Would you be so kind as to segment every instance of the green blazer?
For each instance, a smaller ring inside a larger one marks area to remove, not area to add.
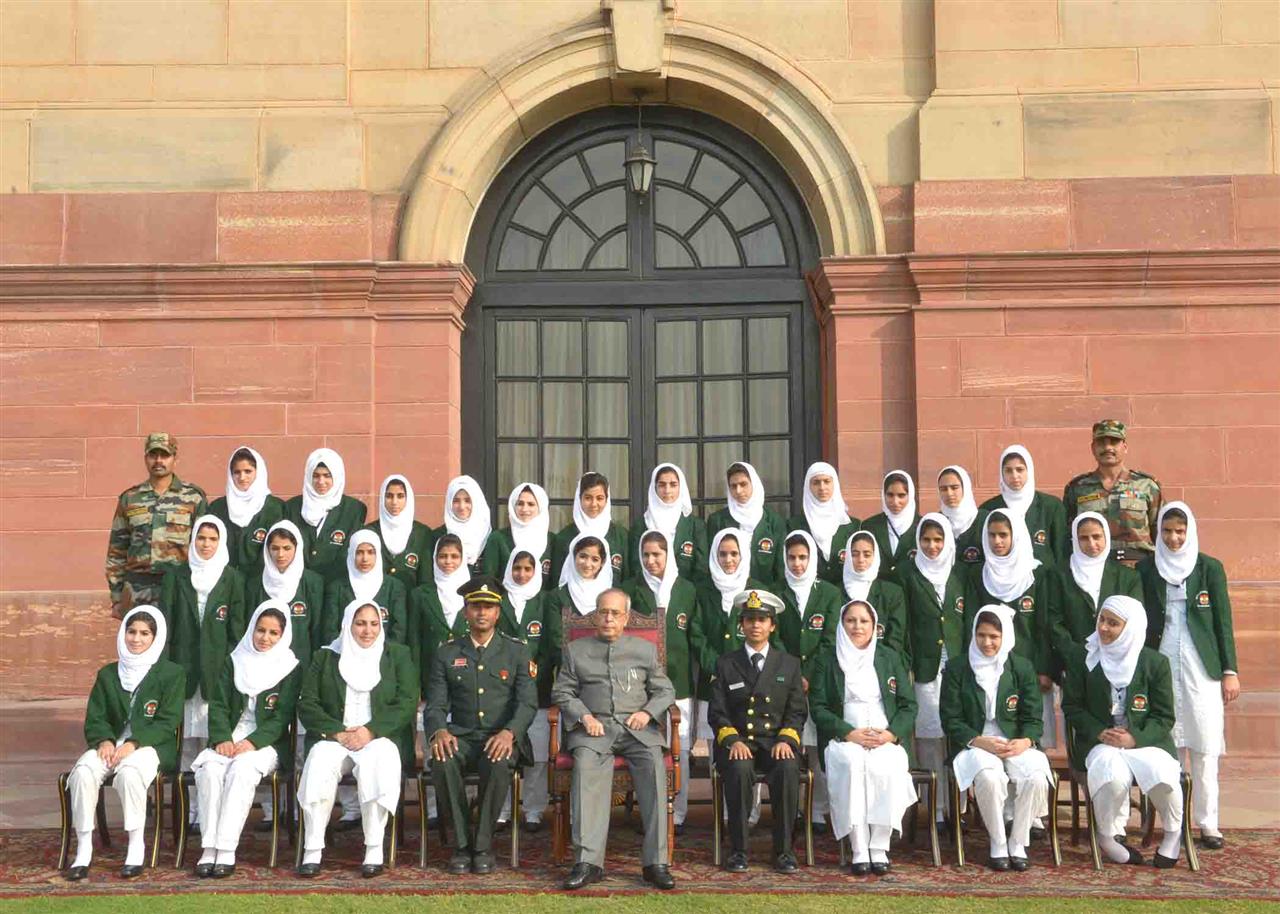
[[[515,548],[510,526],[491,532],[483,552],[481,564],[485,573],[502,579],[511,554]],[[543,554],[537,558],[541,566],[543,591],[553,591],[557,585],[551,578],[554,537],[549,536]]]
[[[396,556],[391,555],[384,541],[381,549],[384,573],[395,577],[404,587],[406,592],[417,586],[424,569],[429,571],[433,558],[435,538],[433,529],[415,519],[404,549]],[[382,542],[380,520],[376,520],[366,527],[379,535]]]
[[[949,659],[962,657],[969,635],[965,619],[966,598],[964,566],[954,565],[946,584],[943,598],[940,602],[933,585],[922,576],[913,561],[901,569],[907,607],[907,654],[916,682],[931,682],[937,679],[944,645]]]
[[[915,529],[918,521],[899,538],[897,550],[890,548],[888,517],[883,511],[864,520],[858,529],[870,532],[876,540],[881,560],[879,575],[881,579],[900,581],[903,569],[912,563],[916,548],[916,536]]]
[[[255,701],[255,729],[245,738],[257,748],[275,747],[280,770],[287,771],[293,768],[294,740],[290,739],[290,726],[294,718],[305,669],[300,663],[290,673],[274,686],[257,695]],[[230,740],[248,701],[248,697],[236,688],[234,678],[234,665],[228,656],[209,702],[209,747]]]
[[[347,495],[328,513],[319,531],[301,517],[303,499],[301,494],[286,501],[286,518],[293,522],[303,534],[304,543],[299,546],[305,549],[306,568],[319,574],[327,580],[347,576],[346,558],[351,535],[365,525],[367,517],[367,508],[363,502]]]
[[[507,597],[503,597],[498,624],[498,631],[527,645],[531,659],[534,663],[539,708],[547,708],[551,706],[550,693],[555,674],[559,666],[563,640],[560,607],[553,594],[541,591],[525,604],[521,620],[517,620],[514,608]],[[443,625],[442,610],[438,622]]]
[[[1061,666],[1073,652],[1073,646],[1083,646],[1085,640],[1096,628],[1096,619],[1099,607],[1111,595],[1122,594],[1143,601],[1142,582],[1134,569],[1108,558],[1105,564],[1100,584],[1098,605],[1094,604],[1092,597],[1078,586],[1068,564],[1062,566],[1060,577],[1062,584],[1062,598],[1057,609],[1051,616],[1051,637],[1057,665]]]
[[[776,622],[777,637],[785,651],[800,660],[802,675],[806,680],[812,680],[819,658],[834,648],[841,607],[844,601],[842,592],[835,586],[823,580],[815,580],[803,613],[799,611],[794,593],[788,585],[780,587],[777,594],[783,601],[786,607]]]
[[[987,591],[982,580],[982,564],[969,566],[964,603],[964,637],[966,647],[971,634],[974,620],[982,606],[994,603],[1002,603],[1014,609],[1015,639],[1014,653],[1027,658],[1034,664],[1038,674],[1056,676],[1060,671],[1054,660],[1051,635],[1051,619],[1061,612],[1058,608],[1061,599],[1062,583],[1056,569],[1042,564],[1033,571],[1033,584],[1022,594],[1010,601],[998,600]]]
[[[679,518],[672,542],[679,577],[696,585],[700,581],[709,577],[707,552],[709,542],[706,525],[702,519],[694,515]],[[642,511],[630,530],[630,547],[633,561],[639,562],[640,543],[647,528]],[[633,571],[634,579],[642,579],[638,563]]]
[[[412,771],[415,766],[413,725],[418,703],[419,687],[409,648],[385,641],[380,666],[380,679],[371,692],[371,719],[366,725],[375,737],[387,737],[397,744],[405,771]],[[316,651],[304,677],[297,708],[299,720],[306,731],[305,747],[308,752],[319,740],[332,740],[335,733],[346,729],[343,720],[347,687],[339,669],[339,654],[326,648]]]
[[[868,600],[877,612],[879,626],[882,630],[878,634],[880,639],[890,647],[902,654],[909,661],[907,650],[907,613],[905,592],[898,582],[876,578],[868,592]]]
[[[787,530],[786,521],[775,511],[766,505],[763,509],[763,514],[752,535],[751,552],[751,576],[768,587],[781,585],[785,582],[783,546]],[[708,544],[720,530],[737,526],[727,506],[712,513],[706,520]],[[709,580],[709,571],[704,579]]]
[[[956,538],[955,560],[957,564],[972,565],[981,565],[985,559],[985,545],[982,540],[982,530],[989,511],[985,509],[980,508],[970,527],[962,534]]]
[[[244,601],[244,580],[236,569],[228,565],[208,595],[203,621],[198,614],[196,593],[191,581],[190,567],[184,564],[167,572],[162,583],[160,608],[164,613],[168,627],[167,657],[182,667],[186,678],[187,698],[193,697],[198,687],[205,700],[212,694],[224,662],[244,634],[248,619]]]
[[[880,684],[881,699],[889,729],[911,758],[913,754],[912,738],[914,733],[917,705],[905,662],[897,652],[878,643],[873,661]],[[821,657],[814,676],[810,681],[809,710],[817,731],[820,759],[824,759],[826,745],[832,741],[842,741],[854,727],[844,719],[845,677],[833,649]]]
[[[1220,560],[1201,553],[1185,583],[1187,594],[1187,629],[1209,676],[1219,681],[1225,671],[1239,671],[1233,631],[1232,613],[1225,572]],[[1143,600],[1148,615],[1147,646],[1158,650],[1164,633],[1166,608],[1166,583],[1155,567],[1154,555],[1140,561],[1136,569],[1142,584]]]
[[[635,563],[633,559],[630,536],[626,528],[615,522],[611,522],[605,538],[610,552],[614,584],[619,586],[633,576]],[[572,560],[568,550],[572,542],[580,533],[575,523],[571,523],[554,535],[551,542],[551,576],[549,589],[554,590],[560,586],[559,581],[564,562]]]
[[[734,607],[727,615],[720,607],[720,593],[708,579],[697,587],[697,609],[692,618],[690,632],[690,646],[697,661],[699,670],[698,696],[710,696],[710,681],[720,656],[726,652],[742,647],[746,641],[739,622],[740,611]],[[767,586],[752,577],[747,580],[743,590],[762,590],[774,593],[773,588]],[[777,628],[770,639],[771,645],[782,646]]]
[[[261,570],[264,560],[264,550],[267,533],[272,526],[285,517],[285,502],[269,493],[261,510],[243,527],[239,527],[229,519],[226,496],[214,500],[209,507],[209,512],[223,521],[227,532],[230,564],[247,576]]]
[[[1177,758],[1171,735],[1175,714],[1170,667],[1166,658],[1156,650],[1144,648],[1125,694],[1125,711],[1128,727],[1139,747],[1157,746]],[[1099,733],[1114,726],[1111,711],[1112,689],[1100,663],[1091,671],[1084,666],[1085,650],[1075,650],[1067,663],[1063,686],[1062,707],[1071,735],[1070,757],[1073,769],[1082,770],[1089,751],[1099,743]]]
[[[162,659],[155,663],[133,693],[126,692],[119,682],[118,663],[113,662],[101,668],[90,693],[85,714],[84,732],[87,748],[94,749],[103,741],[116,742],[123,734],[127,725],[130,729],[130,738],[139,748],[152,747],[157,752],[161,770],[170,772],[176,769],[178,761],[176,731],[182,722],[186,690],[184,670],[175,663]]]
[[[433,578],[411,591],[408,597],[408,609],[411,655],[420,675],[420,687],[425,695],[432,664],[438,647],[446,641],[463,636],[470,631],[465,609],[459,610],[451,627],[446,621]]]
[[[317,632],[324,609],[325,581],[320,575],[308,569],[303,572],[294,594],[287,602],[290,608],[290,622],[293,632],[291,649],[304,669],[309,665],[312,652],[327,643]],[[261,574],[256,574],[246,580],[245,593],[246,617],[252,617],[252,611],[269,598],[262,583]]]
[[[692,623],[697,613],[697,589],[688,580],[678,576],[670,597],[670,605],[665,608],[665,641],[667,674],[673,685],[676,699],[693,697],[695,683],[694,672],[695,653],[692,648],[691,639]],[[648,616],[657,614],[656,596],[640,575],[622,586],[631,598],[632,611]]]
[[[1007,659],[997,687],[997,701],[995,721],[1006,739],[1030,739],[1037,749],[1043,733],[1043,703],[1036,673],[1029,660],[1012,653]],[[981,736],[986,723],[985,694],[976,681],[966,654],[948,663],[943,679],[939,709],[942,725],[948,739],[949,762],[975,738]]]
[[[839,526],[833,535],[830,556],[822,557],[820,547],[817,554],[819,563],[817,578],[841,588],[843,580],[843,569],[848,539],[860,529],[860,521],[850,514],[850,521]],[[812,534],[806,517],[802,515],[788,518],[788,535],[793,532],[802,531]],[[785,569],[785,550],[781,560]]]
[[[1037,490],[1025,514],[1025,520],[1033,545],[1033,554],[1040,562],[1066,570],[1072,551],[1072,544],[1070,540],[1070,527],[1067,521],[1065,507],[1060,499],[1050,494]],[[1002,494],[996,495],[981,504],[980,508],[985,512],[1008,507]]]
[[[410,637],[406,590],[400,581],[389,575],[384,575],[383,582],[373,600],[379,607],[388,640],[400,644],[410,644]],[[317,646],[322,646],[331,642],[340,634],[342,619],[346,607],[355,597],[349,578],[345,577],[341,579],[332,579],[326,584],[324,608],[317,634],[319,641]]]

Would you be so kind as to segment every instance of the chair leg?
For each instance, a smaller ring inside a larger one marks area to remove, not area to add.
[[[426,795],[425,772],[420,772],[416,778],[419,802],[420,845],[419,856],[419,869],[426,869],[428,827]]]
[[[161,773],[157,773],[154,782],[154,800],[155,810],[150,861],[149,866],[154,869],[157,865],[159,846],[162,831],[164,812],[164,801],[163,797],[164,777]],[[178,803],[172,804],[177,807]]]
[[[60,871],[66,867],[69,850],[71,826],[71,822],[68,783],[70,774],[65,772],[59,775],[58,784],[58,791],[61,829],[60,840],[60,850],[58,859],[57,868]]]
[[[404,806],[403,789],[396,809],[391,813],[389,824],[390,829],[389,838],[389,853],[387,857],[389,870],[395,870],[398,847],[398,842],[399,833],[398,826],[401,822]]]
[[[1049,805],[1049,833],[1053,864],[1055,868],[1061,866],[1062,858],[1059,834],[1058,811],[1058,798],[1060,786],[1060,780],[1056,772],[1051,772],[1052,776],[1051,788],[1052,801]]]
[[[269,856],[269,868],[274,870],[277,865],[279,840],[279,822],[282,812],[280,804],[279,771],[273,771],[271,775],[271,791],[273,815],[271,833],[271,840]]]
[[[806,787],[805,810],[805,831],[806,865],[810,867],[814,866],[813,835],[813,814],[815,777],[812,769],[808,769],[805,781]]]
[[[847,865],[848,859],[846,851],[848,843],[846,839],[838,839],[839,864],[842,869]]]
[[[188,827],[186,811],[189,807],[189,789],[181,773],[178,773],[175,778],[173,790],[174,798],[175,814],[178,818],[177,839],[174,868],[180,869],[184,866],[186,849],[188,838]]]
[[[965,867],[965,859],[962,818],[958,813],[961,800],[961,792],[957,781],[954,775],[949,779],[952,815],[952,829],[957,867]]]
[[[1080,839],[1080,822],[1079,818],[1080,808],[1080,796],[1079,783],[1073,775],[1070,784],[1070,791],[1071,813],[1072,820],[1071,825],[1071,843],[1073,847],[1078,846]]]
[[[1193,794],[1194,790],[1193,783],[1190,777],[1184,773],[1182,777],[1183,799],[1182,841],[1185,848],[1189,867],[1192,872],[1198,872],[1200,868],[1197,849],[1192,834]]]
[[[511,834],[511,866],[514,870],[519,868],[519,847],[521,826],[523,819],[521,813],[522,805],[522,777],[519,767],[514,767],[512,773],[511,797],[512,809]]]
[[[667,862],[668,866],[673,865],[674,863],[675,839],[676,841],[674,822],[674,794],[668,791],[666,809],[666,815],[668,836],[668,858]]]
[[[1141,843],[1144,848],[1150,847],[1154,842],[1155,815],[1154,808],[1145,794],[1140,793],[1139,801],[1141,837]]]
[[[722,830],[721,813],[723,802],[721,782],[713,760],[710,769],[710,775],[712,790],[713,820],[713,862],[714,866],[720,866],[722,861],[721,834]]]
[[[296,825],[295,852],[295,869],[301,866],[303,858],[303,848],[305,844],[305,819],[299,808]],[[296,797],[297,793],[299,775],[295,764],[295,772],[290,784],[290,793]]]
[[[1102,871],[1101,855],[1097,840],[1097,826],[1094,807],[1091,797],[1086,789],[1084,799],[1086,812],[1087,824],[1092,859],[1095,871]]]
[[[105,807],[105,785],[102,785],[99,790],[98,800],[95,812],[96,827],[101,844],[105,848],[110,848],[112,845],[110,833],[107,822]]]

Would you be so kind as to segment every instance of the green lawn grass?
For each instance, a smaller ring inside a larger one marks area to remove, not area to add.
[[[1249,901],[1135,901],[1085,898],[981,899],[928,896],[898,897],[855,895],[791,895],[655,894],[601,898],[578,898],[547,894],[398,896],[394,895],[228,895],[210,894],[124,898],[120,896],[63,897],[0,901],[0,914],[114,914],[131,905],[171,914],[210,914],[227,911],[236,914],[445,914],[456,914],[462,908],[469,914],[615,914],[775,914],[783,907],[806,914],[923,914],[991,914],[997,912],[1072,914],[1255,914],[1280,911],[1280,903]]]

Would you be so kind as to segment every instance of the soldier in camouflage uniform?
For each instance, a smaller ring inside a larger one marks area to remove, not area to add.
[[[1097,463],[1096,470],[1075,477],[1065,487],[1063,500],[1069,525],[1079,513],[1094,511],[1108,518],[1114,559],[1131,567],[1144,557],[1154,553],[1153,537],[1161,504],[1160,486],[1154,476],[1124,466],[1127,455],[1127,429],[1123,422],[1107,419],[1093,425],[1092,451]]]
[[[205,494],[199,487],[178,478],[174,472],[177,455],[177,440],[166,432],[148,434],[144,450],[149,479],[124,491],[119,497],[112,523],[105,567],[114,617],[121,618],[134,605],[159,604],[162,578],[167,570],[185,565],[194,520],[208,511]]]

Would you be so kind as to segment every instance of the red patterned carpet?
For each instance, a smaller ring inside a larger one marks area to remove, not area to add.
[[[956,869],[950,849],[944,848],[942,868],[933,868],[925,845],[908,848],[895,843],[893,872],[886,877],[851,877],[837,868],[838,852],[829,835],[816,838],[816,865],[788,878],[775,875],[768,866],[769,832],[762,827],[753,834],[753,868],[747,874],[729,875],[712,866],[709,828],[691,827],[679,841],[675,871],[679,890],[709,892],[938,894],[981,896],[1076,896],[1144,898],[1280,899],[1280,830],[1229,831],[1227,851],[1201,853],[1202,871],[1193,874],[1183,866],[1168,872],[1149,867],[1107,866],[1101,874],[1092,869],[1086,845],[1072,848],[1064,833],[1062,868],[1053,869],[1046,844],[1032,849],[1033,868],[1024,874],[997,874],[978,864],[985,860],[985,845],[973,839],[966,843],[967,867]],[[339,835],[327,854],[325,869],[317,880],[301,880],[292,875],[292,851],[282,843],[281,859],[288,862],[273,872],[266,867],[267,841],[256,833],[243,844],[237,875],[227,880],[196,880],[189,871],[198,853],[198,838],[188,850],[188,870],[173,870],[172,847],[166,837],[160,867],[126,883],[115,874],[122,860],[123,834],[108,851],[98,853],[89,881],[78,884],[66,883],[55,870],[58,838],[55,830],[17,830],[0,833],[0,898],[45,895],[169,893],[218,891],[443,893],[448,892],[543,892],[556,889],[568,869],[551,864],[548,832],[523,836],[521,869],[509,869],[507,835],[499,836],[500,867],[490,876],[451,877],[442,870],[448,855],[431,834],[427,870],[419,870],[417,828],[411,828],[396,869],[374,880],[361,880],[357,870],[360,855],[358,831]],[[639,879],[638,836],[618,812],[613,825],[606,878],[591,894],[648,892]]]

